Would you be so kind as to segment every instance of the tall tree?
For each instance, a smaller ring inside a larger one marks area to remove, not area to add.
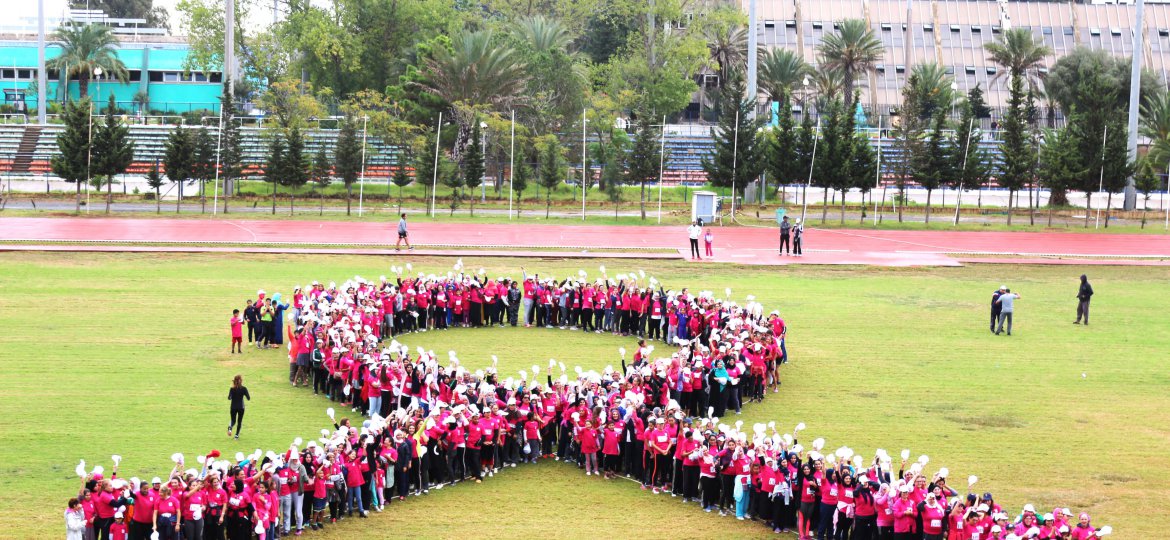
[[[299,128],[294,127],[288,131],[283,171],[281,178],[281,184],[289,188],[290,200],[290,215],[295,214],[295,196],[297,191],[309,181],[311,163],[305,152],[305,139]]]
[[[823,124],[817,158],[814,168],[813,185],[823,189],[822,210],[822,224],[827,220],[827,209],[830,203],[829,190],[838,187],[849,180],[848,171],[849,163],[848,154],[851,148],[850,139],[853,132],[845,124],[850,116],[844,111],[844,107],[840,99],[835,99],[829,103],[822,116],[825,120]]]
[[[541,153],[539,179],[541,185],[546,191],[546,219],[550,216],[551,200],[552,194],[564,180],[567,171],[563,154],[563,148],[555,136],[550,134],[543,137],[540,143]]]
[[[327,153],[325,145],[321,144],[318,148],[313,161],[309,176],[309,181],[313,183],[318,191],[320,204],[319,215],[323,215],[323,202],[325,189],[331,184],[332,180],[331,176],[332,164]]]
[[[1031,178],[1036,159],[1033,146],[1028,135],[1025,113],[1024,76],[1012,76],[1008,109],[1002,125],[1003,135],[1000,146],[1001,164],[998,185],[1009,190],[1007,225],[1011,225],[1015,194],[1024,187]]]
[[[640,185],[640,210],[642,219],[646,220],[646,186],[648,182],[657,182],[660,169],[660,163],[663,158],[660,147],[660,127],[656,126],[648,113],[644,112],[637,115],[637,129],[633,145],[627,159],[628,167],[628,181]]]
[[[463,185],[468,192],[470,215],[474,217],[474,189],[482,183],[485,171],[484,158],[481,143],[483,135],[478,121],[473,120],[472,137],[472,143],[468,147],[463,156]]]
[[[977,122],[979,107],[983,107],[981,93],[977,86],[969,91],[956,130],[955,138],[951,146],[950,167],[954,173],[949,180],[950,187],[957,190],[980,190],[987,181],[990,174],[989,159],[986,152],[979,145],[982,135]]]
[[[1109,80],[1107,75],[1094,69],[1086,68],[1081,71],[1076,83],[1079,106],[1074,106],[1069,117],[1068,126],[1077,142],[1078,150],[1082,160],[1084,174],[1069,188],[1086,193],[1085,228],[1089,224],[1092,206],[1091,202],[1093,194],[1104,188],[1105,176],[1109,174],[1111,167],[1105,163],[1108,145],[1107,135],[1125,133],[1125,124],[1118,120],[1124,118],[1124,112],[1117,108],[1119,88]],[[1153,154],[1158,155],[1158,144],[1155,139]]]
[[[880,40],[866,22],[861,19],[847,19],[839,22],[837,32],[825,35],[817,49],[823,60],[823,64],[827,67],[840,70],[844,78],[845,110],[852,111],[855,81],[858,77],[868,73],[881,58],[884,53],[884,48]]]
[[[851,163],[849,169],[851,180],[851,187],[858,189],[862,196],[862,206],[861,219],[863,223],[866,214],[865,205],[865,194],[870,192],[874,187],[878,172],[877,167],[876,155],[867,136],[856,133],[852,138],[853,148],[851,152]],[[841,222],[844,223],[844,213],[842,211]],[[844,205],[844,196],[842,204]]]
[[[511,174],[511,189],[515,192],[516,200],[517,217],[519,216],[522,200],[522,194],[527,188],[529,183],[533,176],[532,168],[529,162],[528,152],[522,145],[517,151],[515,170]]]
[[[409,166],[414,160],[409,145],[403,144],[398,147],[394,173],[391,178],[392,183],[398,187],[398,213],[402,214],[402,206],[403,198],[402,189],[416,179],[410,176]]]
[[[161,6],[154,6],[152,0],[72,0],[68,3],[72,9],[90,9],[103,11],[108,17],[117,18],[145,19],[148,26],[159,28],[169,28],[167,9]]]
[[[80,98],[85,99],[88,95],[88,84],[98,68],[102,70],[104,75],[116,78],[121,81],[127,81],[128,72],[117,54],[118,39],[113,33],[111,27],[100,24],[85,24],[73,22],[60,25],[54,37],[61,49],[60,54],[46,63],[47,68],[65,71],[69,77],[77,77]]]
[[[135,143],[130,139],[128,127],[122,122],[116,106],[115,98],[111,93],[104,120],[94,135],[94,141],[92,170],[93,174],[106,177],[106,213],[109,213],[112,200],[112,185],[114,176],[125,172],[133,160]]]
[[[269,147],[269,152],[264,170],[264,180],[272,185],[272,214],[275,215],[276,210],[277,188],[286,172],[287,165],[286,150],[286,144],[282,133],[278,130],[273,130]]]
[[[184,183],[194,176],[195,166],[195,151],[193,138],[190,130],[184,128],[181,124],[177,124],[168,137],[165,148],[164,159],[164,167],[167,177],[177,188],[176,213],[180,213]]]
[[[1040,68],[1044,67],[1045,57],[1051,54],[1052,50],[1036,37],[1029,27],[1016,27],[1002,32],[995,41],[985,44],[984,48],[988,54],[988,59],[1000,66],[1002,70],[996,73],[993,81],[1005,76],[1012,78],[1021,77],[1029,89],[1037,89],[1043,74]],[[1021,95],[1025,92],[1021,89]]]
[[[231,82],[230,78],[225,77],[223,85],[223,91],[220,98],[220,120],[221,124],[219,146],[220,176],[224,182],[225,192],[223,209],[224,213],[228,213],[228,203],[231,195],[237,191],[234,187],[235,182],[243,177],[243,159],[242,138],[234,100],[230,92]]]
[[[201,206],[201,213],[205,213],[206,207],[206,183],[215,179],[215,170],[216,150],[214,141],[206,127],[201,127],[192,134],[192,178],[198,181]]]
[[[799,130],[796,137],[796,146],[797,166],[795,179],[801,186],[801,201],[807,196],[807,184],[812,176],[812,171],[815,159],[815,152],[818,138],[817,131],[818,126],[813,123],[812,116],[805,111],[803,116]]]
[[[789,99],[794,89],[799,87],[804,78],[812,74],[813,70],[796,52],[781,48],[773,48],[761,53],[759,68],[759,89],[772,100],[778,102]]]
[[[80,101],[66,101],[62,117],[65,128],[57,137],[58,154],[52,157],[51,167],[53,174],[67,182],[74,183],[76,187],[76,211],[80,213],[81,185],[87,180],[90,171],[91,129],[90,121],[91,101],[87,98]]]
[[[1141,228],[1145,228],[1149,207],[1149,201],[1153,192],[1159,190],[1161,186],[1160,180],[1155,173],[1152,165],[1149,159],[1143,158],[1137,168],[1137,172],[1134,177],[1135,183],[1135,189],[1143,195],[1143,206]]]
[[[925,222],[929,224],[931,215],[933,191],[944,185],[953,177],[951,166],[952,162],[950,158],[952,154],[948,146],[944,132],[946,114],[944,110],[938,108],[934,115],[931,129],[923,152],[918,156],[921,162],[915,169],[917,173],[915,177],[920,186],[926,190],[927,194],[926,203]]]
[[[1040,153],[1039,182],[1052,193],[1066,190],[1085,174],[1074,131],[1068,127],[1061,129],[1049,130],[1045,137],[1045,143],[1042,147]],[[1055,206],[1050,199],[1048,217],[1048,226],[1052,225],[1052,216]]]
[[[703,156],[701,164],[712,186],[733,188],[733,199],[746,188],[748,183],[759,177],[764,168],[763,149],[758,129],[762,123],[751,117],[754,101],[745,99],[746,85],[740,72],[733,72],[722,96],[718,126],[711,131],[715,147],[711,157]]]
[[[931,62],[914,65],[911,71],[916,86],[915,90],[919,98],[920,115],[924,120],[932,121],[937,110],[941,110],[945,113],[950,113],[959,96],[956,91],[952,89],[954,78],[946,72],[946,68],[939,64]]]
[[[991,114],[991,110],[986,104],[980,84],[978,82],[974,87],[969,90],[967,98],[967,106],[976,119],[990,118]]]
[[[898,111],[897,121],[893,123],[893,146],[898,155],[895,167],[898,204],[898,221],[902,222],[905,203],[907,182],[916,175],[915,167],[924,148],[923,137],[925,123],[921,113],[921,100],[918,93],[919,87],[916,76],[912,73],[902,91],[902,104]]]
[[[458,207],[461,201],[464,191],[465,185],[464,181],[465,177],[457,167],[449,166],[449,163],[453,164],[453,161],[443,154],[440,158],[439,178],[442,184],[451,188],[452,192],[449,204],[450,213],[453,217],[454,212]]]
[[[346,207],[347,215],[351,215],[352,189],[353,185],[358,181],[362,165],[362,144],[356,133],[356,125],[352,117],[347,116],[342,122],[336,143],[334,154],[334,168],[336,175],[342,182],[346,190]]]
[[[766,162],[768,175],[780,186],[792,184],[800,180],[801,172],[806,169],[802,167],[799,159],[797,139],[798,135],[794,122],[789,98],[787,92],[776,95],[779,101],[779,118],[778,125],[769,131],[769,143],[766,149]]]
[[[1122,192],[1126,188],[1128,178],[1134,174],[1136,168],[1134,162],[1130,161],[1128,155],[1126,126],[1120,117],[1114,117],[1108,130],[1105,147],[1103,183],[1103,187],[1107,194],[1105,227],[1108,228],[1112,210],[1111,201],[1114,194]]]
[[[164,179],[160,171],[159,164],[157,159],[148,172],[145,177],[147,185],[154,190],[154,194],[156,201],[156,214],[161,213],[161,188],[164,183]]]

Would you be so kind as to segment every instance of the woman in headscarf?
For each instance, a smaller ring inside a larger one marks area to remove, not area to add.
[[[715,410],[708,415],[717,418],[722,418],[726,411],[727,400],[726,395],[728,385],[730,377],[722,359],[715,361],[715,368],[709,373],[707,382],[710,393],[709,404]]]

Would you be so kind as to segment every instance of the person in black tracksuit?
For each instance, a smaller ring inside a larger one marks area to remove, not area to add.
[[[784,216],[780,225],[780,237],[779,254],[783,255],[787,250],[790,254],[791,247],[790,242],[791,224],[787,216]]]
[[[232,435],[232,428],[235,427],[235,439],[239,439],[239,434],[242,428],[242,421],[244,414],[244,399],[250,400],[250,395],[246,387],[242,385],[242,375],[235,375],[232,386],[229,390],[229,394],[228,398],[231,402],[230,413],[230,418],[231,422],[227,431],[229,436]]]
[[[992,298],[991,297],[990,331],[994,333],[996,328],[995,329],[1001,310],[1001,305],[998,301],[999,297],[1004,293],[1005,289],[1003,286],[994,292]]]
[[[258,326],[259,324],[259,314],[251,299],[246,300],[246,307],[243,313],[244,319],[247,325],[247,335],[249,344],[253,343],[254,338],[258,341],[261,336]]]
[[[1085,326],[1089,324],[1089,309],[1091,297],[1093,294],[1093,290],[1086,277],[1083,273],[1080,277],[1080,287],[1077,295],[1078,301],[1077,314],[1077,318],[1074,324],[1080,324],[1083,316]]]

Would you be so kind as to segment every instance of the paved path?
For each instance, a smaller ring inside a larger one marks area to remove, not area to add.
[[[885,266],[959,265],[963,262],[1018,263],[1042,263],[1052,259],[1086,258],[1107,259],[1116,264],[1170,264],[1170,236],[1156,235],[1043,232],[877,231],[809,228],[805,234],[806,255],[800,258],[776,255],[778,236],[776,228],[715,228],[715,261],[745,264],[867,264]],[[68,218],[0,218],[0,241],[23,241],[25,245],[10,245],[0,249],[36,249],[40,244],[65,241],[98,244],[103,250],[118,251],[121,244],[163,251],[175,251],[150,243],[252,245],[248,251],[290,252],[279,244],[315,244],[325,248],[294,248],[301,253],[343,253],[381,255],[395,242],[394,223],[364,222],[184,219]],[[687,258],[687,240],[683,227],[444,223],[411,224],[411,240],[421,247],[414,254],[451,255],[503,255],[500,250],[530,250],[522,256],[564,256],[613,257],[615,252],[595,249],[622,249],[621,257],[661,258],[664,250],[678,250],[674,258]],[[187,245],[182,251],[207,249]],[[57,246],[53,250],[69,250],[68,246]],[[242,251],[234,247],[222,251]]]

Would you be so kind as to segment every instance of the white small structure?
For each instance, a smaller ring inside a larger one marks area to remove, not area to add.
[[[708,191],[694,191],[692,201],[692,213],[691,217],[692,221],[701,219],[703,223],[712,223],[718,215],[717,201],[718,197],[716,193]]]

